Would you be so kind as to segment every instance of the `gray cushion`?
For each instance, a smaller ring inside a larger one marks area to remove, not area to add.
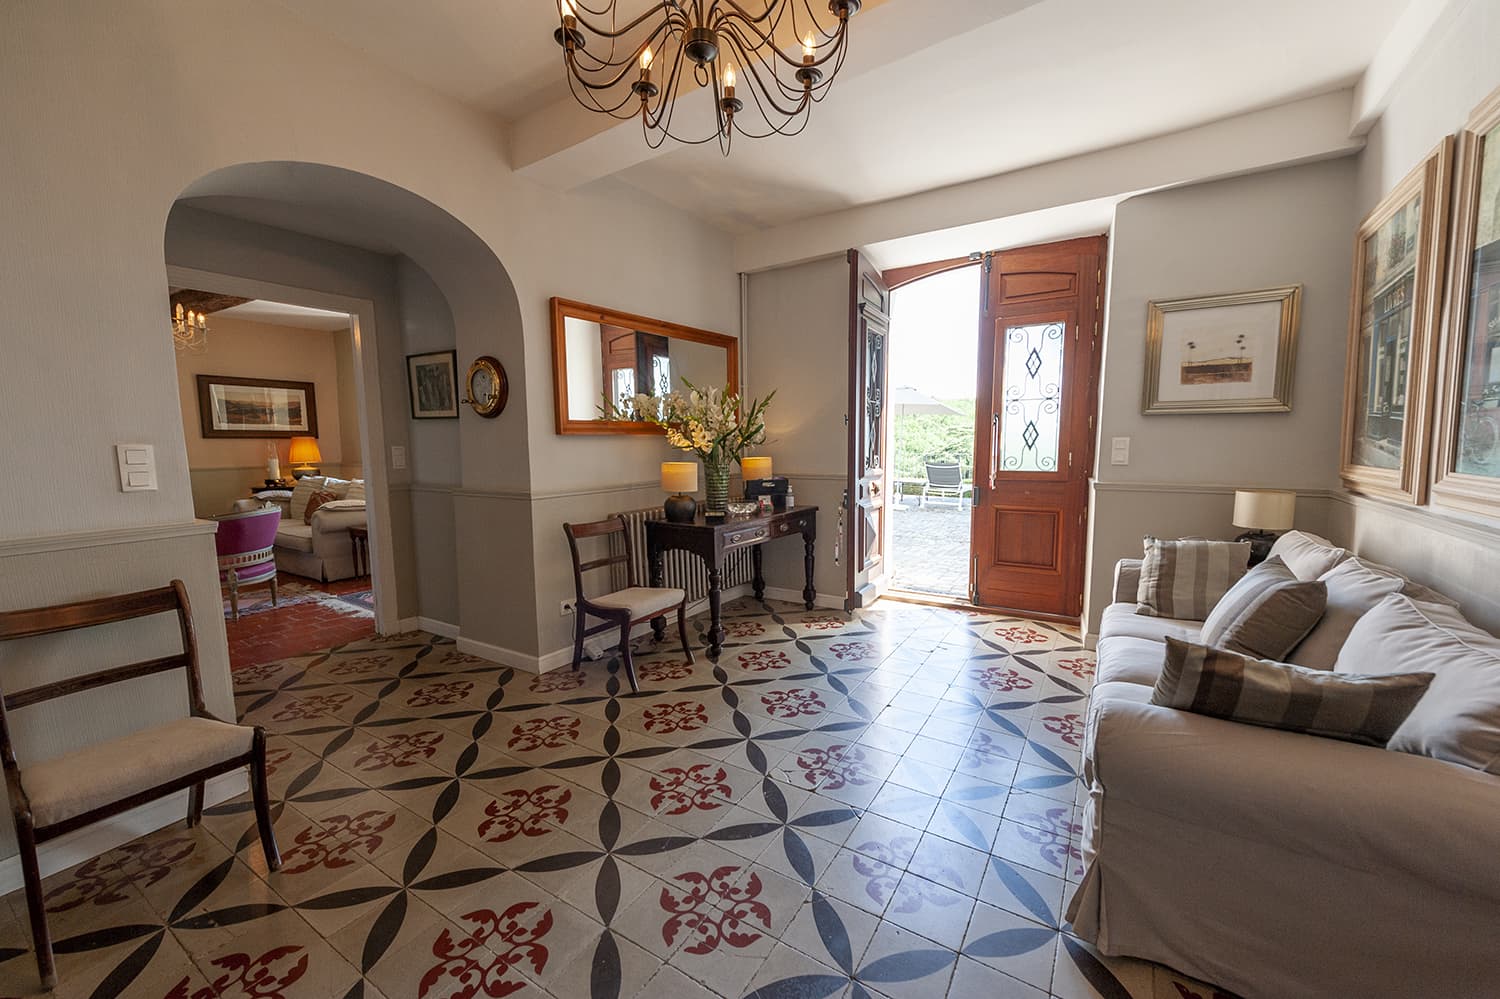
[[[1144,556],[1137,596],[1137,614],[1182,619],[1203,620],[1227,590],[1245,574],[1251,549],[1248,543],[1187,539],[1172,541],[1147,537],[1144,541]]]
[[[1233,721],[1383,747],[1417,705],[1433,679],[1433,673],[1411,672],[1375,676],[1310,669],[1168,639],[1163,667],[1150,703]]]
[[[279,527],[275,539],[275,547],[295,551],[311,553],[313,549],[313,527],[304,523],[283,521]]]
[[[1293,530],[1281,535],[1272,547],[1270,556],[1281,558],[1300,580],[1317,580],[1350,556],[1348,550],[1334,545],[1322,537],[1306,532]]]
[[[1362,617],[1352,630],[1336,663],[1337,672],[1381,673],[1412,670],[1429,670],[1435,675],[1429,692],[1393,737],[1388,748],[1438,758],[1500,775],[1500,640],[1469,623],[1450,605],[1417,602],[1403,594],[1392,594]]]
[[[1358,558],[1350,557],[1320,578],[1327,588],[1327,601],[1322,619],[1296,647],[1288,658],[1291,663],[1321,669],[1333,669],[1345,640],[1361,616],[1390,594],[1400,590],[1404,580],[1377,571]]]
[[[1184,620],[1137,615],[1135,603],[1117,603],[1106,608],[1102,617],[1099,634],[1101,646],[1104,639],[1115,637],[1133,637],[1159,641],[1168,636],[1192,640],[1197,640],[1201,632],[1202,620]]]
[[[1323,614],[1327,591],[1326,584],[1319,580],[1303,581],[1276,555],[1247,572],[1222,598],[1205,621],[1201,634],[1203,644],[1265,659],[1280,661],[1311,631]]]
[[[660,613],[669,609],[674,609],[683,601],[685,594],[682,589],[665,588],[632,587],[603,596],[589,598],[589,602],[601,607],[629,609],[633,620]]]
[[[1117,636],[1100,640],[1097,650],[1096,687],[1105,683],[1126,682],[1150,687],[1155,684],[1161,671],[1165,649],[1161,641],[1136,637]]]

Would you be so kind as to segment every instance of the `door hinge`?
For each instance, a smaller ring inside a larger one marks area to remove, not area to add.
[[[1068,452],[1068,459],[1069,469],[1071,470],[1073,466],[1074,458],[1073,450]]]
[[[970,603],[977,605],[979,603],[978,594],[978,558],[976,554],[972,558],[972,562],[970,592]]]

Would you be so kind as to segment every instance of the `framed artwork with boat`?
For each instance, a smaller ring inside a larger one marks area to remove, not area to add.
[[[1142,407],[1145,414],[1289,412],[1300,310],[1301,285],[1253,291],[1148,302],[1146,373]]]

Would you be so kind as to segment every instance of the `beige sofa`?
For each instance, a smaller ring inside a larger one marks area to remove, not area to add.
[[[1500,962],[1493,942],[1500,914],[1500,775],[1445,760],[1245,725],[1149,704],[1168,635],[1196,640],[1202,622],[1151,618],[1134,613],[1139,561],[1118,565],[1113,605],[1105,612],[1098,647],[1098,671],[1084,749],[1085,810],[1083,814],[1085,874],[1069,905],[1074,931],[1107,953],[1151,959],[1254,999],[1500,996]],[[1339,563],[1348,554],[1306,534],[1297,541],[1325,545],[1318,568]],[[1482,668],[1500,668],[1493,649],[1473,638]],[[1438,596],[1408,583],[1415,600]]]
[[[290,491],[269,491],[257,494],[257,498],[280,506],[284,512],[275,540],[275,560],[279,570],[328,583],[356,576],[352,540],[348,532],[349,527],[367,527],[367,516],[364,501],[342,498],[314,511],[309,523],[304,521],[303,511],[293,511],[290,506],[299,499]],[[347,494],[352,483],[359,483],[359,495],[363,496],[362,480],[321,479],[335,495]]]

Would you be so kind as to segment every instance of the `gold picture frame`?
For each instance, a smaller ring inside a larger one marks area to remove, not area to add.
[[[1437,440],[1433,460],[1433,502],[1493,517],[1500,513],[1500,92],[1499,88],[1473,110],[1458,138],[1453,222],[1447,291],[1447,323],[1444,330],[1439,390]]]
[[[1300,311],[1301,285],[1294,285],[1252,291],[1148,302],[1146,371],[1142,403],[1143,414],[1189,414],[1290,412]]]
[[[1432,422],[1453,145],[1452,136],[1446,138],[1381,201],[1358,228],[1354,245],[1341,444],[1341,479],[1348,490],[1421,506],[1426,500]]]

